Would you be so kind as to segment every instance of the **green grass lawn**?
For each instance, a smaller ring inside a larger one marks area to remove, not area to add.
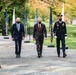
[[[75,25],[71,25],[67,24],[67,32],[66,45],[67,46],[71,49],[76,49],[76,26]],[[53,42],[51,43],[50,41],[50,37],[48,37],[47,40],[44,41],[44,45],[48,45],[53,44],[56,46],[56,40],[57,39],[53,38]],[[49,23],[47,22],[42,22],[46,25],[47,31],[49,34]],[[35,21],[31,22],[33,21],[30,21],[31,26],[34,26],[34,22]]]
[[[66,44],[69,48],[76,49],[76,26],[72,25],[67,25],[67,35]]]

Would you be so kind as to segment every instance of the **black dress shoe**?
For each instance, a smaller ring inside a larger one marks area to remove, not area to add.
[[[64,58],[67,56],[63,55],[63,59]]]
[[[62,58],[64,58],[68,55],[66,54],[62,56],[64,57]]]
[[[22,56],[18,55],[19,58],[22,58],[20,57]]]
[[[60,55],[57,56],[60,57]]]
[[[38,54],[38,58],[41,58],[40,54],[39,56]]]
[[[67,54],[64,55],[67,56]]]
[[[18,58],[18,55],[16,55],[16,58]]]
[[[44,57],[42,55],[39,56]]]

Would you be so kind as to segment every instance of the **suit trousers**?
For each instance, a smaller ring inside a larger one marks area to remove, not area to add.
[[[59,39],[61,38],[57,38],[56,40],[57,48],[57,54],[60,55],[60,40],[62,44],[62,46],[63,55],[65,55],[65,38]]]
[[[43,38],[42,37],[38,37],[40,38],[36,39],[37,50],[37,54],[40,55],[42,55],[42,51],[43,45]]]
[[[15,54],[20,55],[21,53],[21,48],[22,40],[15,40]]]

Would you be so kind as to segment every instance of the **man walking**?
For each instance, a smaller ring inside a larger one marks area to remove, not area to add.
[[[40,22],[42,21],[41,18],[38,18],[38,23],[34,25],[34,28],[33,37],[36,41],[37,49],[38,58],[41,58],[42,56],[42,52],[43,44],[43,40],[46,39],[47,38],[47,34],[45,25],[42,23]],[[43,37],[45,36],[45,38]],[[44,34],[45,34],[45,35],[44,35]]]
[[[20,22],[20,18],[16,18],[16,22],[17,23],[13,24],[12,29],[11,36],[12,34],[12,40],[16,41],[15,42],[15,50],[16,58],[20,58],[21,50],[22,38],[23,40],[25,36],[24,27]]]
[[[59,13],[58,18],[59,20],[55,23],[54,28],[54,34],[57,38],[56,37],[57,50],[58,57],[60,57],[60,39],[62,44],[63,57],[64,58],[67,56],[65,52],[65,37],[67,34],[66,27],[66,23],[62,21],[62,15],[60,14]]]

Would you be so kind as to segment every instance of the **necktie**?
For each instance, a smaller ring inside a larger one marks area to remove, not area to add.
[[[38,26],[38,30],[40,31],[40,23]]]

